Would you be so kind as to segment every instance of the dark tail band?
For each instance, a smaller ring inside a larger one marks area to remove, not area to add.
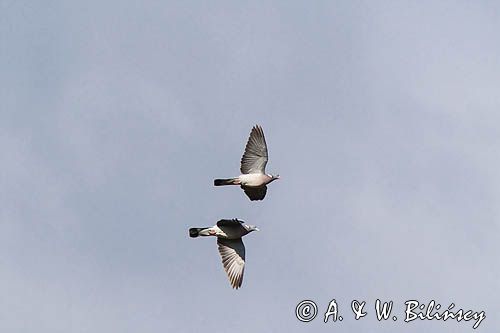
[[[215,179],[214,181],[214,185],[216,186],[233,185],[238,185],[238,181],[237,183],[238,178],[231,178],[227,179]]]
[[[199,232],[205,228],[190,228],[189,231],[189,236],[193,238],[195,238],[199,236]]]

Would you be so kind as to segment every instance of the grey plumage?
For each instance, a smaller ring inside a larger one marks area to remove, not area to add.
[[[265,186],[257,187],[242,187],[245,193],[252,201],[257,200],[263,200],[267,192],[267,186],[263,185]]]
[[[263,130],[259,125],[253,127],[246,145],[245,150],[240,162],[240,170],[242,174],[247,174],[256,173],[265,174],[265,168],[267,164],[268,160],[268,151],[266,142]]]
[[[233,288],[237,289],[241,287],[243,279],[245,260],[245,248],[241,238],[237,239],[228,239],[218,238],[217,240],[218,248],[222,261],[225,270],[231,284]]]

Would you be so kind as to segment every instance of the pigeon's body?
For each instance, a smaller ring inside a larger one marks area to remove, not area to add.
[[[213,236],[217,237],[218,250],[221,256],[223,265],[233,288],[237,289],[241,286],[243,277],[245,261],[245,248],[241,238],[252,231],[258,231],[259,229],[251,225],[244,224],[244,222],[236,219],[230,220],[223,219],[217,222],[217,224],[211,227],[201,228],[190,228],[189,233],[191,237],[206,236]]]
[[[246,145],[244,153],[241,160],[241,168],[240,166],[241,175],[235,178],[223,179],[218,179],[214,180],[214,186],[235,185],[240,185],[250,199],[251,200],[263,200],[267,191],[267,184],[279,178],[280,177],[265,173],[265,169],[268,159],[268,151],[267,146],[262,128],[258,125],[253,127]]]
[[[202,228],[198,232],[199,236],[215,236],[219,238],[230,239],[238,239],[249,233],[249,230],[245,227],[249,227],[240,223],[236,223],[221,225],[219,224],[212,227]],[[220,221],[225,221],[224,219]]]
[[[264,186],[271,182],[273,179],[274,181],[273,176],[265,174],[256,173],[252,174],[243,174],[238,177],[239,182],[242,187],[259,187]]]

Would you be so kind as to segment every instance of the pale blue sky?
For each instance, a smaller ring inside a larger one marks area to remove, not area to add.
[[[306,331],[421,332],[472,332],[472,322],[402,322],[405,300],[414,299],[487,312],[478,332],[492,332],[500,326],[499,239],[500,209],[500,93],[500,5],[492,1],[265,2],[131,1],[0,1],[0,201],[0,331],[5,332],[300,332]],[[283,177],[271,185],[264,202],[250,202],[238,188],[213,188],[213,178],[236,175],[248,132],[256,122],[264,127],[270,154],[269,171]],[[189,239],[188,227],[212,225],[217,219],[238,217],[262,229],[246,237],[247,265],[242,290],[232,290],[223,271],[214,239]],[[319,315],[311,324],[300,323],[293,314],[297,303],[306,298],[315,300],[323,313],[332,297],[339,301],[344,322],[323,324]],[[377,298],[394,300],[398,322],[378,323],[372,305]],[[348,308],[352,299],[367,300],[369,316],[355,323]]]

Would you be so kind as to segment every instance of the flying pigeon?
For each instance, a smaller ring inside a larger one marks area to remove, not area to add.
[[[242,284],[245,261],[245,248],[241,237],[253,231],[260,231],[256,226],[246,224],[242,221],[237,219],[222,219],[217,222],[215,226],[202,228],[189,228],[189,236],[195,238],[199,236],[213,236],[217,237],[218,250],[221,256],[223,265],[231,284],[234,289],[240,288]]]
[[[240,170],[242,174],[238,177],[226,179],[214,179],[214,186],[235,185],[239,185],[244,191],[251,201],[259,200],[263,200],[266,195],[267,189],[266,185],[279,178],[279,175],[265,174],[265,168],[268,161],[268,151],[263,130],[259,125],[253,127],[246,145],[244,153],[241,159],[241,163]]]

